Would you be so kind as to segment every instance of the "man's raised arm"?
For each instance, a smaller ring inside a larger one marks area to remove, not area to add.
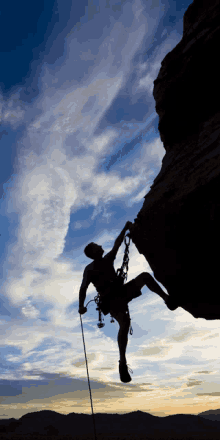
[[[119,235],[116,239],[113,247],[111,253],[114,254],[114,259],[116,255],[118,251],[118,250],[122,243],[124,239],[126,231],[132,226],[132,222],[128,221],[123,229]]]

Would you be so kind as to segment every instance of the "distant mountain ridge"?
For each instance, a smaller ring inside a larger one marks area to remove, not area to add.
[[[95,413],[95,422],[97,434],[114,435],[119,434],[134,434],[147,435],[157,437],[168,435],[178,435],[182,436],[187,435],[220,435],[220,410],[214,410],[206,411],[197,415],[177,414],[164,417],[159,417],[140,411],[136,411],[124,414],[115,414]],[[72,413],[65,415],[49,410],[27,413],[18,420],[14,419],[0,420],[0,433],[11,433],[23,435],[31,434],[48,435],[82,435],[93,434],[94,430],[92,416],[93,415]],[[216,417],[219,419],[212,419]]]
[[[215,409],[217,410],[210,410],[203,412],[199,413],[199,416],[201,416],[210,420],[215,421],[220,421],[220,409]]]

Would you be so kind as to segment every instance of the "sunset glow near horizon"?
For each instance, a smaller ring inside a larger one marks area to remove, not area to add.
[[[91,240],[101,245],[108,252],[127,221],[134,221],[153,182],[160,170],[165,151],[158,132],[158,117],[153,96],[153,82],[157,77],[163,59],[181,40],[183,32],[183,16],[191,1],[113,0],[86,2],[67,1],[64,9],[62,0],[38,1],[30,10],[26,0],[11,13],[12,2],[8,0],[3,7],[0,16],[3,48],[0,57],[3,68],[0,81],[1,111],[0,139],[1,143],[1,351],[0,389],[1,393],[0,418],[17,418],[32,411],[51,410],[65,414],[73,412],[91,414],[91,408],[78,305],[79,290],[85,266],[91,262],[82,251]],[[98,314],[94,301],[89,304],[87,313],[82,316],[94,410],[95,413],[126,413],[138,410],[162,417],[174,414],[195,414],[219,407],[220,390],[219,377],[219,322],[196,319],[179,307],[174,313],[168,309],[161,298],[144,287],[141,296],[129,303],[133,335],[128,334],[127,361],[133,372],[131,382],[127,384],[120,382],[118,367],[117,322],[110,323],[110,315],[104,317],[105,327],[97,328]],[[145,270],[154,275],[148,263],[131,241],[130,248],[128,282]],[[121,266],[125,247],[123,242],[115,261],[115,270]],[[95,288],[90,283],[85,304],[96,296]]]

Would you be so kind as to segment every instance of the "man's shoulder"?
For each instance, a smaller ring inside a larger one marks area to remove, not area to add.
[[[91,263],[87,265],[84,270],[83,274],[83,278],[85,282],[90,283],[91,281],[92,264],[92,263]]]
[[[89,264],[85,267],[84,272],[88,272],[92,270],[93,268],[93,262]]]
[[[116,253],[114,248],[112,248],[111,251],[106,254],[103,258],[107,260],[114,260],[116,256]]]

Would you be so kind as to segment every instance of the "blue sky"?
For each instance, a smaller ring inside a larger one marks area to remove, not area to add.
[[[84,268],[90,261],[83,253],[84,246],[91,241],[97,242],[108,252],[127,220],[133,221],[143,204],[144,199],[160,169],[165,151],[158,132],[158,117],[153,96],[153,82],[157,77],[163,58],[181,41],[183,30],[183,15],[191,1],[143,0],[66,1],[56,0],[38,1],[33,4],[24,0],[19,3],[10,0],[2,4],[0,18],[1,47],[0,56],[1,67],[0,88],[1,122],[0,130],[1,202],[0,232],[1,254],[1,362],[0,369],[1,393],[0,416],[18,418],[31,411],[48,409],[66,414],[72,412],[91,413],[78,305],[78,294]],[[119,379],[118,368],[117,323],[110,323],[109,315],[104,318],[105,328],[97,329],[97,313],[94,302],[89,304],[87,314],[83,315],[83,321],[94,408],[95,412],[129,412],[137,409],[161,416],[179,413],[194,414],[219,407],[218,398],[220,394],[218,361],[215,356],[219,345],[218,321],[197,320],[180,308],[173,312],[168,310],[162,300],[145,287],[142,296],[130,303],[133,334],[128,336],[127,359],[133,371],[131,384],[122,384]],[[143,271],[153,273],[148,263],[131,242],[128,281]],[[124,243],[119,250],[115,264],[116,269],[122,265]],[[95,288],[89,285],[86,303],[96,295]]]

